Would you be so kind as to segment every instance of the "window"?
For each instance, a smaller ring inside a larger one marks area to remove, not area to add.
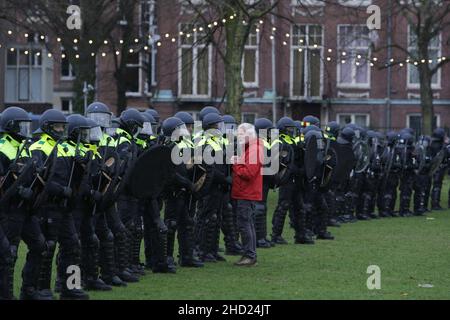
[[[323,28],[319,25],[293,25],[291,52],[291,97],[320,97],[322,89],[322,62],[323,38]]]
[[[179,62],[179,95],[187,97],[206,97],[210,96],[211,61],[211,48],[205,44],[206,33],[204,32],[202,28],[196,28],[197,32],[193,32],[194,26],[191,24],[181,24],[180,31],[183,32],[184,36],[180,37]]]
[[[245,47],[242,65],[242,75],[245,88],[246,87],[258,87],[259,63],[259,34],[254,30],[249,34],[247,42]]]
[[[369,114],[338,114],[337,117],[337,121],[341,126],[345,126],[346,124],[353,123],[357,125],[362,127],[367,128],[370,126],[370,118]]]
[[[422,129],[422,115],[419,113],[415,114],[408,114],[407,117],[407,127],[414,129],[415,132],[417,137],[421,135]],[[435,113],[434,118],[433,127],[436,128],[440,126],[440,115]]]
[[[140,87],[141,83],[140,78],[140,71],[141,67],[140,60],[140,54],[136,52],[127,55],[125,59],[127,60],[126,65],[127,70],[126,71],[126,90],[128,95],[137,94],[141,93]]]
[[[417,50],[417,35],[412,31],[410,25],[408,28],[408,50],[411,54],[410,58],[412,63],[408,63],[408,88],[419,88],[420,84],[419,71],[416,65],[421,62]],[[431,67],[433,67],[437,64],[439,59],[441,55],[441,34],[431,40],[429,46],[429,58],[432,62]],[[441,72],[440,70],[432,76],[432,88],[439,88],[441,79]]]
[[[369,36],[369,29],[364,25],[338,25],[338,45],[340,60],[338,64],[338,87],[353,87],[370,88],[370,52],[369,47],[371,43]]]
[[[11,102],[20,102],[24,101],[31,102],[42,102],[46,97],[45,85],[48,78],[47,67],[45,64],[43,67],[43,62],[44,58],[41,49],[33,48],[9,48],[7,52],[7,63],[5,85],[5,89],[6,101]],[[48,85],[52,86],[52,81],[49,81]]]
[[[62,112],[70,114],[73,113],[73,99],[71,98],[61,98],[61,110]]]
[[[346,6],[359,7],[366,7],[372,4],[372,0],[339,0],[339,4]]]
[[[75,73],[72,66],[67,58],[62,58],[61,61],[61,79],[64,80],[71,80],[75,78]],[[61,52],[61,56],[66,56],[66,53],[64,49],[62,49]]]
[[[325,1],[323,0],[292,0],[291,2],[291,6],[325,6]]]
[[[251,113],[245,112],[243,113],[242,114],[242,123],[247,123],[254,124],[255,121],[257,117],[257,113]]]
[[[141,37],[152,37],[157,34],[157,17],[155,0],[141,0]],[[140,69],[140,72],[144,71],[146,79],[145,80],[145,92],[149,92],[151,87],[155,87],[157,83],[156,78],[156,65],[157,49],[154,40],[149,48],[150,50],[147,52],[142,53],[140,58],[141,60],[142,69]]]

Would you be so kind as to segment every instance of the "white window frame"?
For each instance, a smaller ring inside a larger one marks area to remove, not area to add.
[[[65,113],[66,114],[72,114],[73,112],[73,101],[74,97],[61,96],[59,99],[60,99],[61,112]],[[62,105],[62,101],[64,100],[68,100],[70,101],[69,106],[69,110],[67,111],[63,110]]]
[[[143,4],[148,4],[150,7],[151,15],[149,15],[149,19],[148,23],[149,27],[149,30],[145,30],[145,32],[153,36],[156,35],[157,29],[157,24],[155,23],[156,1],[154,0],[141,0],[139,7],[139,19],[141,27],[143,24],[142,18],[143,14],[142,9]],[[156,70],[157,46],[155,45],[155,41],[150,41],[151,52],[151,56],[149,57],[148,52],[145,56],[145,58],[140,57],[140,63],[144,62],[148,62],[148,58],[150,58],[152,66],[151,73],[151,86],[157,87]],[[144,87],[144,94],[150,94],[150,88],[148,88],[148,83],[147,79],[149,74],[146,75]],[[143,76],[144,71],[140,72],[140,77],[141,81],[144,81]],[[144,37],[142,28],[140,28],[140,36]],[[148,71],[144,72],[148,73]],[[144,53],[141,54],[144,55]]]
[[[419,83],[412,83],[410,78],[411,74],[411,68],[415,67],[418,68],[411,63],[408,63],[407,72],[407,89],[420,89],[420,80]],[[436,75],[437,79],[437,83],[433,83],[431,84],[431,88],[437,90],[442,89],[441,82],[441,71],[442,67],[437,71]],[[435,47],[429,47],[429,50],[434,50],[438,49],[438,52],[437,57],[441,57],[442,53],[442,33],[440,33],[438,43],[439,41],[439,48]],[[412,26],[408,25],[407,41],[408,49],[408,53],[417,48],[410,46],[410,45],[411,27]],[[420,63],[422,62],[418,61],[416,62]]]
[[[337,24],[337,43],[338,53],[339,57],[337,61],[337,88],[344,88],[367,89],[371,89],[371,70],[370,63],[372,51],[367,47],[367,52],[368,54],[366,62],[368,70],[367,79],[368,83],[356,83],[356,65],[352,67],[352,83],[343,83],[340,81],[341,77],[341,68],[342,60],[345,60],[348,64],[348,57],[352,55],[353,52],[366,49],[365,47],[341,48],[340,45],[340,27],[355,27],[360,26],[364,27],[367,25],[361,24]],[[345,51],[347,53],[344,59],[342,59],[341,51]]]
[[[68,61],[67,54],[66,55],[66,56],[63,60],[62,55],[65,51],[63,47],[61,47],[61,57],[60,72],[61,80],[64,81],[70,81],[75,79],[75,75],[73,71],[73,67],[69,60]],[[62,72],[62,61],[65,60],[66,58],[69,64],[69,75],[67,76],[63,75]]]
[[[366,123],[365,127],[368,128],[370,127],[370,113],[357,113],[347,112],[343,112],[341,113],[337,113],[336,116],[336,122],[340,125],[346,125],[341,123],[340,122],[340,117],[343,116],[350,116],[351,120],[351,123],[356,123],[355,120],[356,116],[366,116]]]
[[[19,70],[21,69],[19,63],[21,50],[26,50],[30,51],[28,55],[30,55],[32,50],[40,50],[41,60],[41,65],[39,66],[28,65],[28,69],[37,68],[41,68],[41,101],[24,100],[20,100],[18,91],[15,93],[16,101],[5,101],[11,103],[22,103],[26,102],[37,103],[41,103],[45,102],[47,95],[47,82],[45,77],[48,70],[47,56],[47,52],[43,46],[34,45],[30,46],[22,45],[15,45],[13,46],[16,57],[16,65],[12,67],[8,65],[8,52],[11,48],[10,46],[4,49],[8,51],[5,53],[5,70],[12,69],[16,69],[16,79],[18,82],[19,76]],[[30,71],[28,78],[29,81],[28,86],[29,90],[31,90],[31,72]],[[5,71],[4,90],[6,91],[7,79],[7,74]],[[31,91],[29,93],[29,98],[31,98]],[[7,99],[5,91],[5,100]],[[16,88],[18,89],[18,85]]]
[[[255,120],[258,119],[258,113],[256,112],[242,112],[241,115],[241,123],[244,123],[244,116],[247,115],[253,115],[255,116]]]
[[[309,98],[321,99],[323,94],[324,78],[324,65],[323,61],[324,51],[324,40],[325,42],[324,33],[325,29],[324,25],[320,24],[297,24],[291,26],[291,35],[295,34],[294,33],[294,27],[306,26],[306,35],[307,43],[309,40],[309,30],[310,26],[320,26],[322,29],[322,44],[316,48],[308,43],[306,45],[302,45],[294,44],[294,38],[293,35],[291,41],[290,58],[290,95],[292,99],[311,99]],[[309,96],[310,89],[310,85],[308,84],[309,78],[309,70],[308,51],[311,49],[320,49],[320,96]],[[298,49],[306,50],[304,55],[305,77],[306,84],[305,85],[306,90],[304,96],[294,96],[294,51],[300,50]]]
[[[193,45],[187,44],[182,44],[181,37],[179,37],[178,62],[178,96],[182,98],[192,98],[196,99],[201,98],[207,98],[211,97],[211,93],[212,87],[211,83],[212,75],[212,54],[211,45],[207,45],[208,65],[208,93],[203,95],[197,94],[198,89],[197,87],[198,83],[197,81],[198,57],[199,51],[201,51],[207,46],[203,44],[197,44],[197,32],[194,32],[190,35],[194,37]],[[183,71],[182,58],[182,49],[193,49],[193,59],[192,63],[193,75],[193,94],[182,94],[182,75]],[[183,23],[179,23],[179,31],[183,31]]]
[[[260,51],[260,32],[253,31],[256,38],[256,45],[254,45],[248,44],[252,35],[252,33],[250,33],[244,50],[255,50],[255,81],[253,82],[245,82],[244,79],[244,67],[245,65],[244,60],[244,56],[242,60],[241,70],[241,74],[243,81],[244,88],[258,88],[259,86],[259,73]]]
[[[372,4],[372,0],[339,0],[339,4],[343,6],[354,7],[366,7],[371,5]]]
[[[410,125],[411,116],[412,117],[419,117],[423,118],[422,114],[420,113],[409,113],[408,115],[407,113],[406,125],[409,129]],[[441,126],[441,115],[436,113],[433,115],[436,116],[436,126],[439,127]]]
[[[143,74],[142,53],[138,53],[138,58],[139,60],[138,64],[127,63],[125,68],[138,68],[138,85],[139,87],[137,92],[129,91],[126,92],[126,96],[129,97],[137,97],[142,96],[143,88]]]

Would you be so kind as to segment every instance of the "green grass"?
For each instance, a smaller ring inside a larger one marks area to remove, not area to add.
[[[311,246],[293,244],[293,232],[286,223],[284,235],[290,244],[269,249],[258,249],[258,266],[251,268],[239,268],[232,265],[239,257],[227,257],[227,262],[208,264],[201,269],[178,268],[177,274],[154,274],[150,272],[136,284],[131,284],[126,288],[115,288],[110,292],[103,293],[91,292],[91,299],[281,299],[449,299],[450,293],[450,210],[430,213],[426,217],[390,218],[346,224],[339,228],[329,228],[336,238],[332,241],[317,241],[315,245]],[[366,272],[369,265],[378,265],[381,269],[381,290],[368,290],[366,284],[368,276]],[[20,273],[23,263],[26,248],[22,244],[16,275],[16,295],[19,289]],[[269,214],[273,213],[277,197],[275,193],[271,192],[269,202]],[[442,198],[446,205],[448,185],[446,181]],[[432,284],[433,288],[421,288],[418,284]]]

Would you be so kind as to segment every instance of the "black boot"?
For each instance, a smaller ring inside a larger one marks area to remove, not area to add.
[[[114,242],[112,232],[107,239],[100,242],[100,257],[99,261],[101,273],[101,280],[106,284],[111,286],[126,287],[127,283],[125,282],[116,275],[115,263]]]
[[[117,233],[115,236],[115,243],[114,241],[115,249],[115,258],[118,271],[116,275],[123,281],[131,283],[138,282],[139,278],[135,275],[131,273],[127,270],[128,264],[128,254],[127,237],[125,233]]]
[[[287,203],[283,203],[278,205],[274,213],[274,215],[272,221],[272,235],[271,242],[275,243],[276,244],[287,244],[286,240],[282,238],[282,234],[284,226],[286,215],[287,215],[288,205]]]
[[[38,300],[36,301],[45,300],[53,300],[54,298],[52,293],[51,295],[51,291],[46,290],[40,291],[33,287],[22,287],[21,290],[20,296],[20,300]]]
[[[57,244],[51,241],[47,241],[47,249],[41,262],[38,283],[39,290],[46,290],[50,291],[51,289],[51,276],[53,259],[55,251],[56,245]]]

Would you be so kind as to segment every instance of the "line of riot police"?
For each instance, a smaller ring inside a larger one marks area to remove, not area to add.
[[[189,113],[180,112],[160,123],[159,114],[153,109],[141,113],[132,107],[114,119],[106,104],[95,102],[87,108],[86,116],[76,115],[67,116],[56,110],[48,110],[40,117],[38,130],[31,132],[31,119],[25,111],[16,107],[7,108],[0,117],[0,299],[13,299],[14,272],[20,243],[27,245],[26,261],[22,271],[21,300],[52,300],[54,296],[51,283],[54,258],[57,264],[55,291],[60,293],[60,299],[89,299],[88,290],[109,291],[113,287],[139,281],[147,268],[155,273],[175,273],[177,267],[202,267],[205,263],[225,261],[219,246],[222,231],[226,255],[242,255],[235,213],[230,196],[232,175],[228,158],[237,152],[234,139],[237,123],[232,116],[222,116],[215,107],[206,107],[200,111],[201,130],[194,130],[194,120]],[[414,191],[414,214],[425,214],[430,193],[433,209],[438,209],[447,156],[444,131],[437,129],[431,138],[422,136],[416,143],[410,130],[384,135],[352,125],[342,128],[334,121],[321,128],[319,119],[308,115],[302,122],[285,117],[275,124],[264,118],[255,120],[255,127],[264,145],[266,155],[277,161],[280,170],[264,176],[263,199],[256,207],[255,226],[258,248],[268,248],[288,242],[281,236],[288,211],[291,226],[295,231],[295,244],[313,244],[316,239],[334,239],[327,228],[345,222],[398,215],[393,210],[400,186],[400,216],[410,215],[409,206]],[[268,193],[272,189],[278,191],[278,201],[272,220],[272,232],[269,240],[267,228]],[[197,151],[224,160],[212,162],[197,158]],[[80,269],[81,287],[73,277],[74,265]],[[190,160],[174,164],[173,154]],[[144,243],[145,263],[139,257]],[[175,250],[176,237],[178,241],[178,254]]]

